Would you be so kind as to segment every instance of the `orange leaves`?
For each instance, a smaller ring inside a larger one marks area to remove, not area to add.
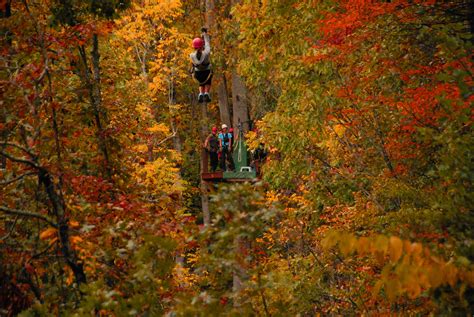
[[[55,243],[59,240],[58,232],[56,228],[49,227],[41,232],[39,236],[40,239],[46,241],[51,245]]]
[[[50,227],[41,232],[39,236],[41,240],[49,240],[53,238],[53,237],[57,235],[57,229]]]
[[[81,237],[77,236],[72,236],[70,239],[70,240],[73,245],[77,245],[79,243],[83,242],[83,239]]]
[[[72,220],[69,221],[69,226],[72,228],[76,229],[80,227],[80,226],[79,222]]]
[[[403,243],[401,239],[397,237],[393,236],[389,238],[389,251],[390,259],[393,263],[399,260],[403,252]]]
[[[332,231],[328,233],[322,242],[323,248],[328,249],[336,246],[343,255],[357,253],[362,256],[373,256],[383,268],[379,279],[374,286],[373,295],[377,296],[383,287],[389,301],[393,301],[399,296],[406,294],[411,298],[417,298],[423,290],[436,288],[442,285],[449,285],[454,288],[458,283],[474,286],[474,270],[470,265],[455,266],[452,259],[447,262],[431,254],[429,250],[420,243],[412,242],[393,236],[389,238],[382,235],[358,238],[348,233]]]

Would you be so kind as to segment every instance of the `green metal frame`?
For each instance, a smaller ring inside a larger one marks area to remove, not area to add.
[[[227,171],[223,173],[223,179],[255,179],[257,176],[255,170],[251,171],[241,171],[241,167],[249,167],[249,156],[248,149],[245,142],[242,131],[243,130],[239,129],[239,137],[236,146],[234,146],[233,155],[235,170],[234,172]]]

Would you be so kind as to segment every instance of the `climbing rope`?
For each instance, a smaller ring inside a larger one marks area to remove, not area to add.
[[[237,161],[240,162],[242,161],[242,137],[243,139],[242,126],[240,120],[239,121],[238,126],[239,134],[238,151],[238,157]]]

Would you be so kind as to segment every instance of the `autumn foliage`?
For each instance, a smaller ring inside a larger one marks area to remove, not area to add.
[[[467,1],[369,1],[365,0],[279,1],[46,0],[10,1],[0,1],[0,221],[0,315],[197,316],[222,315],[469,315],[474,309],[473,135],[472,5]],[[210,188],[211,225],[203,225],[199,184],[200,127],[219,124],[218,101],[208,105],[209,121],[203,122],[195,99],[196,85],[189,76],[190,41],[202,26],[206,9],[211,11],[215,30],[211,29],[216,89],[230,90],[224,82],[239,74],[249,91],[249,112],[255,128],[245,136],[252,151],[264,144],[267,155],[260,182],[237,184],[213,184]]]

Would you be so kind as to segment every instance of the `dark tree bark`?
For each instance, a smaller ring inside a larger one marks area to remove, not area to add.
[[[201,154],[200,169],[202,174],[208,172],[208,154],[206,150],[203,145],[208,134],[208,127],[207,129],[208,122],[207,103],[201,103],[201,118],[200,141]],[[209,196],[208,192],[209,188],[207,182],[201,179],[201,184],[200,188],[201,192],[201,197],[203,216],[203,222],[205,226],[210,226]]]
[[[232,73],[232,95],[233,117],[233,124],[234,128],[238,127],[239,121],[241,124],[244,135],[249,129],[250,125],[248,108],[249,104],[249,100],[247,90],[242,80],[235,70]]]
[[[231,126],[231,118],[230,111],[229,98],[227,90],[227,81],[225,75],[222,73],[219,77],[219,85],[217,89],[218,99],[219,109],[220,113],[220,117],[221,123],[223,123],[229,126]]]
[[[103,125],[103,118],[105,115],[102,105],[100,85],[100,55],[99,51],[98,34],[93,34],[93,47],[91,51],[92,65],[92,75],[89,66],[87,53],[84,46],[79,47],[79,51],[82,63],[82,80],[89,92],[89,99],[93,114],[96,127],[97,128],[96,132],[99,148],[102,154],[104,162],[104,173],[109,180],[112,174],[107,143],[107,137]]]

